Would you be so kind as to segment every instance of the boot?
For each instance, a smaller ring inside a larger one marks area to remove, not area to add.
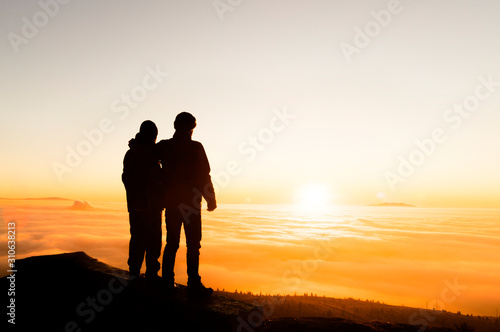
[[[188,280],[188,297],[198,299],[208,299],[213,293],[213,289],[209,287],[205,287],[201,282],[201,278],[199,276],[197,277],[190,277]]]

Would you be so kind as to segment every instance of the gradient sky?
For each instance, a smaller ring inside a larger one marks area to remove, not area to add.
[[[177,113],[188,110],[198,118],[198,125],[193,138],[204,143],[221,202],[291,203],[297,190],[312,183],[326,188],[334,204],[365,204],[386,201],[402,201],[420,206],[500,207],[500,129],[500,43],[498,39],[500,4],[496,1],[319,1],[232,1],[233,6],[226,1],[72,1],[62,5],[54,0],[30,1],[3,0],[0,5],[0,54],[1,60],[0,83],[0,197],[26,197],[57,196],[90,200],[125,200],[125,196],[120,177],[128,140],[135,135],[143,119],[156,121],[162,138],[171,138],[174,118]],[[67,165],[68,150],[80,147],[89,153],[71,167]],[[92,132],[101,125],[108,132],[94,136],[95,144],[89,142],[83,132]],[[72,171],[57,175],[53,165],[66,165]],[[455,105],[464,105],[474,110],[454,114]],[[141,98],[126,104],[123,98],[133,92]],[[420,151],[415,141],[427,142],[428,155]],[[403,165],[412,157],[418,164],[413,170]],[[392,187],[386,177],[401,176]],[[286,113],[290,117],[281,121],[277,114]],[[432,136],[440,142],[428,145]],[[359,35],[365,29],[372,37]],[[155,81],[149,72],[159,72]]]

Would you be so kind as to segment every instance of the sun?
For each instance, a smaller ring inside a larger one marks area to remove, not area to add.
[[[332,194],[330,188],[326,184],[312,183],[308,183],[296,191],[295,200],[296,204],[300,206],[308,209],[323,208],[328,206],[331,204]]]

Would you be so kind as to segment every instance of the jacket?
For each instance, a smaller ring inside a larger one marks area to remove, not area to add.
[[[199,208],[202,197],[208,202],[215,202],[215,193],[210,174],[210,167],[209,162],[202,144],[192,140],[190,134],[176,132],[171,139],[160,141],[157,145],[159,157],[162,165],[163,181],[165,187],[166,199],[165,204],[170,203],[184,203]]]
[[[136,211],[152,211],[162,209],[162,202],[164,198],[162,192],[161,173],[161,169],[154,142],[145,143],[137,139],[132,139],[129,144],[130,148],[125,155],[123,165],[122,181],[126,189],[127,207],[129,212]]]

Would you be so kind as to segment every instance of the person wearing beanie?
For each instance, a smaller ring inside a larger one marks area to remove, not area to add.
[[[160,267],[159,259],[161,252],[162,243],[161,214],[163,209],[161,197],[161,169],[156,152],[155,144],[158,132],[156,125],[151,120],[146,120],[140,125],[140,130],[129,143],[130,149],[126,152],[123,163],[122,180],[126,189],[127,207],[129,214],[130,230],[131,236],[129,244],[129,256],[128,260],[130,279],[138,278],[145,256],[146,264],[146,271],[145,275],[147,280],[157,280]]]
[[[196,297],[207,297],[211,295],[213,290],[202,285],[199,273],[199,259],[202,235],[201,216],[201,202],[203,197],[207,202],[207,211],[213,211],[217,208],[214,189],[211,179],[209,162],[202,144],[192,140],[193,131],[196,126],[196,119],[191,113],[183,112],[176,116],[174,123],[175,133],[171,139],[160,141],[157,146],[162,168],[165,191],[165,216],[167,232],[167,241],[163,255],[162,270],[162,279],[168,289],[174,290],[174,269],[176,253],[179,247],[181,228],[184,224],[187,253],[188,295]]]

